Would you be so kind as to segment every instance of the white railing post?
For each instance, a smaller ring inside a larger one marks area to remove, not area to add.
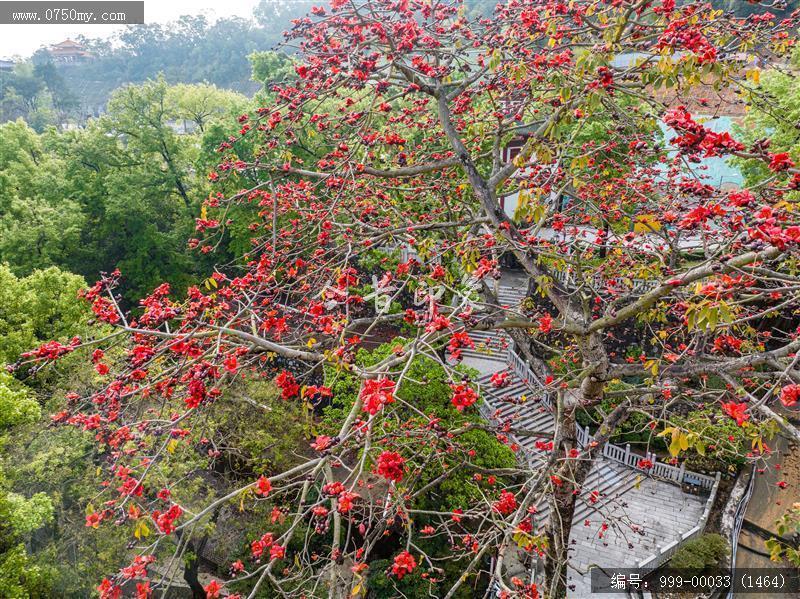
[[[683,483],[685,472],[685,462],[682,462],[680,468],[678,476],[679,476],[678,481],[676,482]]]
[[[628,442],[625,447],[625,463],[626,465],[630,465],[630,445]]]

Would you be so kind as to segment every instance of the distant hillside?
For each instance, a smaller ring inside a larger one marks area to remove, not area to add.
[[[250,19],[231,17],[211,22],[204,16],[184,16],[168,24],[131,25],[110,39],[79,37],[62,45],[73,50],[74,56],[54,55],[46,48],[41,48],[28,61],[17,64],[12,71],[0,71],[0,122],[22,118],[39,131],[47,125],[75,121],[80,122],[103,111],[112,91],[128,83],[138,84],[162,74],[169,84],[206,82],[252,96],[261,86],[251,79],[252,68],[248,57],[253,53],[272,49],[280,43],[291,19],[306,13],[311,7],[310,0],[296,0],[281,2],[262,0]]]
[[[280,42],[282,30],[288,23],[288,18],[275,18],[265,26],[251,20],[234,17],[219,20],[211,24],[204,16],[185,16],[168,25],[150,24],[129,27],[114,39],[108,40],[81,38],[77,39],[95,58],[76,64],[55,64],[67,87],[79,100],[82,111],[92,114],[104,105],[111,91],[127,83],[139,83],[163,73],[169,83],[194,83],[206,81],[215,85],[248,94],[254,93],[259,87],[250,80],[251,69],[248,57],[252,52],[270,49]],[[47,52],[41,49],[34,57],[34,62],[50,60]]]

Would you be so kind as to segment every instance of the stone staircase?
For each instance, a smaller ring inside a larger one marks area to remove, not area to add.
[[[596,459],[578,498],[570,539],[570,561],[568,571],[568,596],[580,598],[591,596],[589,566],[596,565],[607,567],[637,567],[640,562],[659,554],[659,548],[681,539],[687,532],[692,530],[707,512],[705,498],[682,492],[678,485],[653,478],[631,466],[602,455]],[[542,397],[542,387],[534,380],[522,380],[509,363],[511,339],[505,332],[470,332],[475,348],[462,350],[463,364],[478,370],[484,404],[482,408],[485,417],[499,425],[510,427],[512,437],[533,469],[544,456],[543,450],[536,447],[536,442],[548,440],[528,433],[553,431],[555,422],[551,407]],[[527,295],[522,283],[505,282],[499,288],[498,303],[513,309]],[[546,500],[537,505],[537,519],[541,532],[550,514]],[[490,382],[491,374],[506,371],[508,384],[498,390]],[[533,572],[513,572],[518,576],[532,579]]]

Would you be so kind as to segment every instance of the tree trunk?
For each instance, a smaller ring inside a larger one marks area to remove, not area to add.
[[[548,544],[548,549],[544,561],[545,575],[549,589],[548,596],[554,598],[565,597],[567,588],[567,565],[569,557],[569,538],[575,512],[577,499],[591,468],[593,460],[587,459],[567,459],[570,449],[578,448],[577,435],[577,426],[574,409],[564,415],[560,424],[562,433],[559,447],[553,450],[562,453],[563,465],[554,473],[553,492],[548,499],[550,511],[545,532]]]
[[[191,555],[186,559],[184,569],[184,579],[192,590],[192,595],[193,599],[206,599],[206,593],[198,578],[199,565],[200,561],[199,555],[196,551],[193,540],[189,540],[186,545],[187,550]],[[201,551],[206,539],[205,537],[200,542],[199,546],[197,551]]]
[[[597,454],[616,428],[627,416],[627,410],[620,405],[607,417],[594,435],[597,445],[580,449],[577,437],[576,413],[579,408],[593,406],[602,401],[605,387],[604,381],[608,370],[608,357],[601,340],[597,335],[591,335],[580,341],[584,367],[589,369],[582,381],[579,389],[573,394],[565,393],[559,401],[558,422],[559,438],[555,438],[553,451],[558,451],[563,462],[554,475],[552,495],[549,499],[550,513],[546,532],[549,548],[545,561],[545,573],[552,598],[566,597],[569,541],[577,501]],[[581,450],[580,460],[568,457],[572,449]]]

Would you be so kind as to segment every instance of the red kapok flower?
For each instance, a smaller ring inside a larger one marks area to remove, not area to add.
[[[468,385],[464,383],[459,384],[451,384],[450,386],[453,392],[453,395],[451,399],[452,404],[460,412],[477,402],[478,396],[477,392]]]
[[[394,402],[395,382],[388,379],[383,378],[379,379],[365,380],[360,395],[362,403],[362,409],[371,415],[375,415],[386,405]]]
[[[738,426],[743,426],[746,421],[750,419],[750,415],[746,411],[747,406],[743,403],[730,402],[728,403],[723,403],[721,407],[726,414],[735,419]]]
[[[338,504],[337,511],[340,513],[346,513],[350,511],[353,507],[355,502],[360,499],[360,495],[356,493],[344,491],[338,495]]]
[[[102,518],[101,514],[97,512],[94,512],[86,516],[86,527],[98,528]]]
[[[206,594],[206,599],[217,599],[220,597],[221,585],[215,580],[213,580],[204,587]]]
[[[493,387],[498,388],[502,388],[507,386],[511,383],[507,376],[509,376],[508,372],[498,372],[491,375],[490,380]]]
[[[292,373],[284,370],[276,377],[275,381],[276,385],[282,390],[282,399],[287,400],[297,396],[300,392],[300,387]]]
[[[176,520],[182,515],[183,511],[181,507],[174,503],[167,511],[163,513],[156,509],[152,514],[153,519],[163,534],[170,534],[175,531],[176,528],[173,522]]]
[[[394,561],[391,569],[393,574],[400,580],[406,575],[411,573],[417,566],[415,558],[407,551],[403,551],[394,558]]]
[[[244,565],[242,561],[241,560],[237,560],[232,563],[230,567],[230,571],[232,575],[235,575],[245,570]]]
[[[270,549],[270,560],[282,559],[285,555],[285,547],[274,543]]]
[[[120,587],[112,583],[108,578],[104,578],[101,583],[97,588],[99,593],[100,599],[117,599],[121,597],[122,591]]]
[[[772,154],[770,157],[769,169],[775,172],[784,171],[796,165],[791,159],[787,152]]]
[[[508,491],[502,491],[498,500],[493,504],[493,509],[499,513],[504,515],[508,515],[517,509],[518,504],[515,495]]]
[[[253,559],[260,559],[266,549],[271,548],[273,544],[273,537],[272,533],[268,532],[261,536],[262,537],[251,542],[251,552]]]
[[[389,451],[385,451],[380,454],[377,462],[377,466],[375,472],[387,479],[396,482],[400,482],[404,476],[405,468],[405,459],[398,453]]]
[[[231,355],[226,357],[223,363],[225,370],[231,373],[236,373],[238,369],[238,359],[236,355]]]
[[[800,385],[792,384],[783,388],[781,392],[780,400],[783,405],[787,407],[792,407],[797,404],[797,403],[800,398]]]
[[[272,489],[271,481],[263,475],[259,477],[256,483],[256,493],[260,495],[265,496],[269,494]]]
[[[312,448],[318,451],[323,451],[328,448],[332,445],[333,439],[326,435],[320,435],[316,437],[315,441],[310,444]]]

